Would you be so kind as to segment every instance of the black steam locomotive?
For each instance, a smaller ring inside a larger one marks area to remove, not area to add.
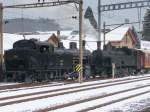
[[[118,77],[129,76],[127,75],[131,74],[129,75],[134,74],[139,71],[137,67],[137,53],[138,51],[133,49],[129,49],[125,47],[121,48],[117,48],[107,49],[102,51],[98,49],[98,50],[93,51],[92,56],[92,71],[94,75],[98,74],[102,77],[111,77],[112,75],[112,69],[113,65],[111,64],[114,64],[115,70],[115,76]]]
[[[14,43],[13,45],[13,49],[12,49],[5,51],[4,59],[5,61],[6,70],[5,79],[7,79],[7,81],[19,81],[23,82],[38,81],[43,81],[57,79],[65,79],[67,74],[72,73],[70,72],[74,71],[74,67],[79,63],[79,51],[75,42],[71,42],[70,44],[70,48],[68,49],[64,48],[63,43],[59,43],[58,48],[55,48],[50,44],[46,42],[41,42],[34,39],[30,39],[32,40],[20,40]],[[115,75],[118,77],[136,73],[142,69],[142,62],[143,64],[142,59],[147,59],[145,58],[140,58],[145,56],[144,55],[143,53],[137,50],[125,48],[118,48],[101,50],[99,49],[96,50],[91,53],[90,51],[85,49],[85,47],[82,48],[84,48],[83,53],[83,71],[85,76],[86,74],[87,69],[91,72],[91,76],[95,77],[95,76],[99,75],[102,77],[111,77],[112,71],[112,64],[114,63],[116,69],[115,70]],[[83,41],[83,46],[85,46],[85,41]]]
[[[7,81],[18,81],[25,82],[38,81],[42,81],[54,79],[63,79],[67,76],[65,75],[73,71],[74,67],[78,62],[79,64],[79,51],[76,46],[76,43],[72,42],[70,43],[70,47],[71,48],[67,49],[64,48],[62,43],[59,43],[59,44],[58,48],[55,48],[50,44],[46,42],[41,42],[34,39],[30,39],[32,40],[20,40],[14,43],[13,45],[13,49],[12,49],[5,51],[4,59],[5,61],[6,70],[5,79],[7,79]],[[84,65],[90,65],[90,57],[91,55],[90,51],[84,49],[83,55],[83,59]]]

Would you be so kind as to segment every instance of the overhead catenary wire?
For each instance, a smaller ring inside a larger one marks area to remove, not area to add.
[[[62,19],[62,21],[64,20],[68,20],[71,19],[69,20],[73,19],[70,17],[63,17],[61,18],[52,18],[50,19],[55,19],[57,22],[57,20],[61,21]],[[112,17],[109,16],[111,15],[108,16],[104,14],[102,15],[105,17],[106,17],[111,20],[114,19],[118,20],[116,17],[116,15]],[[68,7],[74,7],[72,8],[76,9],[75,6],[74,6],[70,4],[65,5]],[[28,17],[33,18],[34,16],[30,16],[25,14],[23,15]],[[96,12],[93,13],[98,14]],[[75,12],[74,10],[73,14]],[[84,8],[84,10],[85,10],[85,9]],[[38,18],[39,17],[37,17],[37,18]],[[35,17],[35,18],[36,18],[36,17]]]
[[[71,19],[69,20],[73,19],[69,17],[66,17],[62,18],[52,18],[55,19],[57,22],[57,20],[61,21],[62,20],[67,20]],[[104,14],[102,15],[110,19],[111,19],[111,20],[116,18],[117,21],[116,15],[113,17],[109,18],[109,16],[107,17],[108,16]],[[73,7],[75,8],[76,7],[70,4],[67,4],[68,6]],[[66,25],[69,25],[69,23],[67,24],[66,22]],[[113,2],[115,1],[111,1],[111,3]],[[129,1],[131,0],[127,0]],[[116,0],[115,2],[117,2]],[[134,0],[132,0],[132,1],[133,1]],[[113,14],[114,16],[114,13]]]

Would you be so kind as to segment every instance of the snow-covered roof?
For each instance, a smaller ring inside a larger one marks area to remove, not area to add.
[[[118,41],[122,40],[122,39],[129,29],[129,27],[121,27],[119,28],[118,28],[106,34],[106,41]]]

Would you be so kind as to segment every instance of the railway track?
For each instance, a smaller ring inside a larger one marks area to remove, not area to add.
[[[44,109],[42,109],[36,112],[41,112],[54,111],[54,110],[58,111],[57,109],[59,109],[71,106],[76,105],[87,102],[95,100],[100,99],[111,96],[123,93],[132,91],[137,90],[143,88],[150,87],[150,85],[144,85],[144,86],[132,88],[120,91],[115,92],[113,93],[102,95],[92,97],[83,99],[84,100],[75,101],[64,104],[59,105],[52,107]],[[150,92],[150,88],[149,90],[139,93],[132,95],[130,95],[126,97],[121,98],[116,100],[111,100],[113,101],[108,102],[98,105],[86,108],[86,109],[79,110],[78,112],[85,112],[96,109],[97,108],[101,108],[101,107],[109,105],[114,103],[119,102],[123,100],[124,100],[135,97],[140,95],[145,94]],[[60,111],[61,112],[61,109]]]
[[[142,112],[150,112],[150,107],[147,108],[142,110],[140,111]]]
[[[17,91],[30,89],[30,90],[34,89],[38,88],[36,89],[41,88],[47,87],[60,86],[65,84],[61,83],[54,83],[56,84],[51,83],[47,83],[47,84],[37,86],[23,87],[18,88],[8,89],[0,90],[0,93],[6,92],[10,92]]]
[[[78,112],[85,112],[93,110],[99,108],[110,105],[111,104],[112,104],[126,100],[132,98],[145,94],[150,93],[150,88],[149,90],[139,93],[131,95],[121,98],[107,102],[102,104],[91,107],[81,110],[77,111]]]
[[[8,85],[0,86],[0,90],[11,89],[17,88],[28,87],[38,86],[47,84],[47,82],[44,82],[40,83],[22,83],[18,84]]]
[[[22,90],[23,86],[24,88],[28,88],[37,87],[37,88],[41,86],[45,86],[45,87],[49,85],[50,84],[52,84],[52,82],[36,82],[34,83],[21,83],[17,84],[7,85],[2,86],[1,84],[0,88],[0,92],[2,90],[9,90],[10,92],[10,89],[18,89],[18,91],[20,87]],[[77,81],[69,80],[65,81],[58,81],[57,83],[69,84],[73,83],[77,83]],[[142,76],[138,76],[134,78],[131,79],[137,79],[141,77],[144,77],[142,78],[146,77],[150,77],[150,75],[146,75]],[[90,79],[85,81],[85,82],[94,81],[101,79],[102,78],[97,78],[99,79]],[[120,79],[114,80],[117,81],[121,81],[130,79],[132,78],[127,78],[125,79]],[[114,82],[114,81],[110,81],[113,82]]]
[[[67,94],[75,92],[90,90],[100,88],[111,86],[118,85],[118,84],[122,84],[131,83],[136,81],[136,82],[138,81],[149,80],[150,78],[143,78],[141,79],[122,81],[118,81],[120,82],[116,83],[117,82],[113,83],[109,82],[105,83],[100,83],[85,85],[73,87],[69,87],[65,88],[57,89],[50,90],[38,92],[26,94],[23,94],[15,96],[4,97],[0,97],[0,101],[10,99],[19,98],[28,96],[32,96],[41,95],[43,94],[43,96],[33,98],[34,99],[27,100],[28,101],[32,100],[39,99],[43,98],[44,95],[44,99],[45,98],[50,97],[56,96],[60,95]],[[45,95],[47,93],[54,93],[50,95]],[[1,103],[0,106],[2,106]],[[105,84],[107,85],[102,85]],[[26,101],[26,100],[22,100],[25,101]]]
[[[120,84],[124,84],[131,83],[136,81],[136,82],[145,80],[149,80],[150,78],[141,78],[139,79],[135,78],[137,79],[132,80],[134,79],[131,80],[125,81],[124,80],[112,83],[108,82],[110,83],[106,82],[108,83],[103,83],[104,84],[107,84],[105,85],[101,85],[103,84],[102,83],[100,83],[96,84],[98,83],[95,84],[83,85],[75,87],[71,87],[67,88],[57,89],[49,91],[44,91],[35,93],[25,94],[19,95],[0,98],[0,106],[12,105],[13,104],[25,102],[36,100],[47,98],[48,98],[61,95],[75,93],[75,92],[79,92],[83,91],[82,92],[96,89],[100,88],[107,87]],[[39,96],[40,95],[42,96]],[[21,99],[22,98],[24,99]]]
[[[4,92],[8,92],[9,90],[9,92],[14,91],[24,90],[29,89],[31,89],[29,90],[39,88],[43,87],[41,88],[48,87],[59,86],[69,84],[73,84],[77,82],[71,81],[64,82],[60,81],[56,83],[56,84],[48,82],[40,83],[35,83],[31,84],[33,83],[28,83],[13,85],[4,86],[0,86],[0,93]],[[132,78],[119,79],[115,79],[108,82],[99,82],[96,84],[100,83],[98,84],[103,84],[116,82],[125,81],[137,79],[144,78],[150,78],[150,76],[148,75],[144,76],[143,76]],[[97,81],[97,78],[96,80],[94,79],[90,80],[88,80],[84,82]]]

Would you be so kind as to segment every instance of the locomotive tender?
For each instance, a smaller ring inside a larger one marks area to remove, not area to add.
[[[70,43],[70,48],[68,49],[64,48],[63,43],[59,43],[58,48],[54,48],[50,43],[38,41],[34,39],[29,39],[31,40],[20,40],[14,43],[13,45],[13,49],[12,49],[5,51],[4,58],[6,71],[5,74],[5,79],[8,81],[30,82],[37,81],[43,81],[57,79],[65,79],[67,75],[66,74],[73,72],[75,65],[79,63],[79,49],[77,49],[77,45],[74,41]],[[85,41],[83,41],[83,69],[84,75],[86,75],[86,68],[90,69],[91,73],[90,74],[94,77],[98,75],[102,77],[111,77],[112,71],[112,63],[115,64],[115,75],[116,77],[120,77],[135,74],[142,71],[146,72],[149,70],[150,66],[150,53],[148,52],[143,51],[134,49],[122,48],[105,49],[103,50],[98,49],[92,52],[92,53],[88,50],[85,49]]]

